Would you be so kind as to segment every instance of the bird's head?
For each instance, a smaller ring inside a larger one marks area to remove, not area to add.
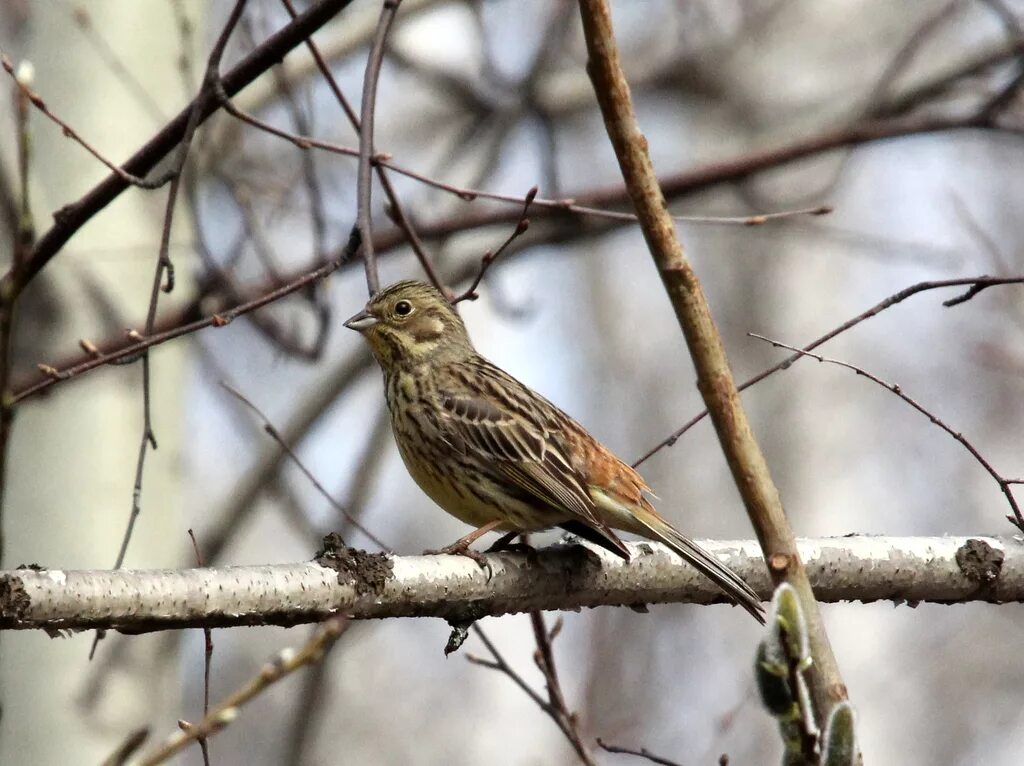
[[[375,357],[386,372],[401,368],[417,367],[423,364],[457,360],[471,356],[474,352],[463,322],[447,299],[435,288],[425,283],[411,280],[395,283],[381,290],[371,298],[364,309],[347,320],[345,326],[361,333],[367,340]]]

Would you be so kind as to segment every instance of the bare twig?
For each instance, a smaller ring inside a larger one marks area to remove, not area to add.
[[[920,292],[953,287],[966,286],[970,288],[966,293],[956,298],[944,302],[943,306],[953,306],[968,300],[982,290],[992,286],[1003,285],[1024,284],[1024,276],[1004,277],[979,276],[975,277],[920,282],[898,291],[868,309],[804,346],[799,353],[795,353],[782,361],[738,385],[738,391],[743,391],[779,371],[787,369],[804,353],[813,350],[864,321]],[[632,464],[637,467],[664,448],[673,446],[683,434],[709,414],[706,408],[649,450]]]
[[[529,227],[529,220],[527,216],[529,208],[537,193],[538,189],[535,185],[528,192],[523,200],[523,206],[519,220],[511,233],[496,251],[489,251],[482,256],[479,270],[469,287],[461,294],[451,299],[453,305],[466,300],[474,301],[479,297],[476,291],[491,265],[516,239],[527,231]]]
[[[386,156],[378,155],[374,163],[431,187],[451,194],[465,201],[481,199],[520,205],[525,203],[525,198],[445,183],[397,164]],[[672,215],[672,219],[682,223],[749,226],[761,225],[770,221],[806,215],[815,216],[826,215],[834,211],[828,204],[812,207],[743,216]],[[554,213],[561,212],[627,222],[637,222],[637,214],[624,211],[615,211],[577,203],[574,198],[548,199],[535,196],[530,203],[538,208],[544,208]]]
[[[275,33],[245,57],[220,80],[229,96],[235,94],[281,60],[285,53],[297,46],[349,4],[353,0],[323,0],[311,7],[294,21]],[[36,243],[20,281],[15,285],[19,290],[41,270],[83,225],[132,184],[119,173],[115,172],[77,201],[62,208],[54,214],[55,223]],[[122,173],[139,178],[151,170],[180,144],[192,115],[194,103],[188,105],[120,167]],[[201,95],[205,102],[200,111],[200,123],[220,107],[216,100],[208,100],[205,93]]]
[[[260,496],[274,478],[280,476],[280,470],[288,456],[278,441],[274,448],[263,452],[250,470],[246,471],[228,494],[228,500],[224,507],[211,514],[215,521],[204,538],[208,561],[218,561],[235,531],[253,512]],[[353,357],[343,359],[323,376],[310,395],[301,398],[295,411],[282,429],[282,439],[287,444],[297,446],[313,428],[330,406],[371,367],[372,358],[365,350]]]
[[[138,766],[152,766],[163,763],[181,751],[192,741],[213,736],[237,718],[240,707],[248,703],[278,681],[303,667],[320,661],[352,623],[345,616],[338,616],[327,620],[311,640],[297,650],[291,649],[282,650],[274,660],[264,665],[254,678],[226,698],[199,722],[171,735],[155,750],[141,760]]]
[[[314,728],[324,712],[323,703],[324,694],[328,686],[329,657],[322,662],[310,669],[298,698],[293,725],[289,727],[287,763],[299,764],[307,762],[306,753]],[[359,515],[363,509],[381,459],[385,455],[384,442],[390,435],[390,420],[386,409],[382,409],[360,455],[353,463],[356,467],[350,473],[353,484],[347,492],[346,503],[352,515]],[[341,530],[342,537],[348,536],[347,524]]]
[[[6,55],[1,55],[0,64],[3,68],[13,79],[29,102],[37,109],[60,128],[64,135],[77,143],[127,185],[135,186],[145,189],[156,189],[166,184],[173,176],[173,171],[163,174],[152,180],[148,180],[133,174],[118,166],[109,160],[83,138],[68,124],[51,111],[42,97],[29,88],[26,84],[19,82],[13,65]]]
[[[228,41],[241,16],[247,0],[236,0],[235,5],[213,47],[209,56],[203,87],[193,106],[173,168],[168,174],[171,181],[166,205],[159,251],[149,300],[145,330],[146,337],[152,335],[155,325],[160,292],[172,292],[174,285],[174,267],[169,255],[170,236],[174,212],[184,167],[193,138],[201,120],[201,112],[206,102],[212,100],[211,84],[219,79],[219,65]],[[145,352],[141,354],[142,366],[143,426],[137,457],[130,512],[113,569],[119,569],[123,564],[141,508],[144,470],[149,448],[158,449],[152,422],[151,373],[149,353]],[[92,659],[103,633],[97,632],[90,649],[89,658]]]
[[[453,195],[466,202],[482,199],[518,205],[525,204],[525,198],[481,189],[455,185],[441,181],[398,164],[387,153],[375,153],[371,160],[391,205],[396,209],[395,222],[404,230],[409,223],[408,218],[395,203],[394,189],[386,175],[381,173],[381,169],[387,169],[425,185]],[[311,136],[289,132],[240,109],[219,89],[218,96],[225,111],[250,126],[286,141],[301,150],[317,149],[342,156],[359,157],[359,150],[354,148]],[[810,207],[740,216],[672,215],[672,219],[682,223],[720,225],[757,226],[773,221],[802,216],[819,216],[833,213],[831,205],[818,205]],[[625,222],[637,222],[636,214],[624,211],[616,211],[577,203],[574,198],[552,199],[535,197],[531,204],[554,213],[572,214]],[[424,253],[416,249],[420,244],[419,238],[410,238],[410,242],[422,263]],[[436,268],[429,264],[428,276],[436,276]]]
[[[239,304],[228,310],[143,338],[138,333],[128,332],[130,342],[114,350],[97,355],[90,353],[87,359],[59,370],[14,394],[13,402],[17,403],[42,391],[55,383],[73,378],[98,367],[119,362],[136,356],[147,349],[207,327],[224,327],[236,318],[274,302],[328,276],[336,270],[357,251],[360,242],[358,229],[353,229],[346,250],[335,260],[331,260],[289,282],[251,300]]]
[[[538,666],[544,676],[548,691],[548,700],[544,700],[508,662],[482,629],[473,624],[473,630],[483,643],[493,659],[487,660],[468,654],[466,659],[474,664],[504,673],[537,704],[541,711],[552,719],[565,736],[582,762],[588,766],[597,766],[592,755],[580,736],[575,715],[568,710],[558,680],[550,647],[551,638],[538,611],[533,611],[530,616],[538,646],[538,653],[535,658]]]
[[[633,749],[606,743],[601,738],[597,738],[596,742],[600,748],[609,753],[622,754],[626,754],[640,757],[660,766],[681,766],[677,762],[661,757],[655,755],[645,748]]]
[[[146,726],[130,732],[120,746],[107,758],[103,761],[102,766],[123,766],[134,753],[142,746],[149,735],[149,730]]]
[[[801,356],[809,357],[823,363],[828,363],[848,369],[890,391],[923,415],[963,446],[995,481],[1006,498],[1013,514],[1006,518],[1024,533],[1024,517],[1010,487],[1011,484],[1017,484],[1017,480],[1004,478],[962,433],[953,429],[936,415],[905,393],[898,384],[886,382],[862,368],[847,362],[811,353],[755,333],[748,333],[748,336],[764,341],[775,347],[790,350]]]
[[[374,168],[389,204],[389,213],[396,224],[403,230],[413,251],[432,284],[443,293],[447,292],[430,255],[429,255],[410,218],[406,213],[384,167],[374,160]],[[359,118],[345,97],[330,68],[311,37],[305,42],[317,67],[357,134],[361,134],[361,126]],[[294,19],[297,13],[291,0],[281,0],[290,14]]]
[[[379,278],[376,265],[372,229],[371,196],[372,192],[371,169],[373,152],[375,105],[377,85],[384,52],[386,37],[402,0],[383,0],[382,9],[367,61],[363,83],[359,133],[360,143],[357,192],[358,202],[357,218],[363,242],[362,256],[366,273],[368,292],[372,297],[379,289]]]
[[[174,284],[174,267],[169,255],[170,233],[184,166],[205,104],[212,96],[203,97],[202,93],[209,93],[210,84],[219,79],[218,69],[229,39],[241,16],[248,0],[236,0],[235,5],[213,47],[208,60],[203,90],[196,99],[172,170],[159,250],[148,308],[144,336],[151,336],[154,330],[160,293],[173,291]],[[130,514],[114,566],[119,569],[124,561],[136,521],[141,511],[142,483],[148,448],[157,449],[157,444],[152,424],[152,409],[150,379],[150,362],[148,353],[142,353],[143,377],[143,430],[138,453]]]
[[[534,659],[544,678],[548,693],[549,702],[553,710],[564,723],[564,731],[574,749],[582,762],[591,766],[597,765],[581,734],[577,714],[569,709],[559,679],[552,646],[552,642],[561,629],[562,623],[560,618],[556,620],[555,626],[548,632],[542,612],[535,610],[529,613],[537,648]]]
[[[135,73],[121,58],[118,53],[95,27],[88,8],[83,3],[75,3],[69,9],[71,17],[95,49],[105,64],[149,115],[155,124],[166,121],[166,116],[150,91],[140,82]]]
[[[364,526],[325,489],[322,485],[302,462],[269,419],[258,407],[239,391],[222,381],[221,386],[255,413],[264,422],[264,431],[279,444],[281,448],[318,491],[347,522],[357,529],[382,550],[388,552],[390,548]]]

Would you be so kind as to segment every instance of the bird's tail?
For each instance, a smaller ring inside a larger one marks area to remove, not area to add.
[[[664,544],[713,582],[732,600],[751,614],[761,624],[765,623],[764,613],[760,597],[742,578],[708,552],[679,532],[652,510],[643,509],[639,514],[635,510],[631,515],[638,526],[633,531]]]

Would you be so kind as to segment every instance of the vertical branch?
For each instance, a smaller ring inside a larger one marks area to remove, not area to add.
[[[406,214],[388,175],[386,167],[375,158],[371,158],[378,178],[390,206],[390,215],[394,221],[404,232],[413,251],[432,284],[445,295],[449,292],[442,281],[432,260],[408,215]],[[306,45],[316,65],[358,136],[361,131],[361,122],[341,90],[326,61],[312,39],[308,37]],[[292,0],[281,0],[293,20],[298,16]]]
[[[789,582],[797,591],[808,625],[814,664],[808,677],[820,725],[825,720],[834,704],[848,697],[791,529],[762,452],[754,436],[741,404],[728,360],[697,276],[686,258],[669,213],[632,106],[630,92],[619,61],[607,0],[579,0],[588,54],[587,67],[608,132],[646,240],[687,343],[696,370],[699,389],[708,408],[735,481],[757,534],[774,583]]]
[[[15,305],[17,301],[22,268],[29,257],[34,244],[35,232],[30,202],[29,181],[31,139],[29,132],[29,95],[22,86],[30,84],[31,66],[24,63],[17,71],[14,92],[19,183],[17,221],[13,232],[12,263],[8,272],[0,282],[0,563],[3,559],[5,538],[3,531],[4,494],[7,476],[7,463],[14,418],[13,394],[10,389],[12,346],[14,335]]]
[[[362,241],[362,252],[367,282],[368,291],[371,296],[379,290],[379,282],[372,236],[371,193],[371,177],[373,150],[374,112],[377,85],[383,56],[386,37],[392,24],[401,0],[384,0],[381,12],[366,66],[362,92],[359,137],[359,150],[357,200],[357,219]]]

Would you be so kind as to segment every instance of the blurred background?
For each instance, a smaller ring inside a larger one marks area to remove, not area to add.
[[[782,358],[748,331],[801,345],[917,281],[1024,272],[1023,159],[1024,3],[1013,0],[831,0],[647,0],[614,3],[616,30],[639,115],[675,214],[745,216],[829,204],[831,216],[795,216],[757,226],[680,223],[681,235],[704,285],[739,380]],[[257,418],[218,384],[234,385],[265,412],[333,496],[397,553],[411,554],[447,544],[468,530],[419,493],[399,461],[385,418],[380,378],[357,335],[340,326],[367,298],[361,265],[350,263],[325,282],[232,323],[160,346],[151,354],[153,425],[159,448],[146,457],[140,515],[124,566],[139,568],[193,566],[192,527],[208,565],[308,560],[328,530],[373,550],[280,454]],[[396,163],[444,183],[522,197],[536,183],[542,196],[626,210],[619,172],[589,85],[577,5],[556,0],[404,0],[389,42],[378,91],[376,146]],[[502,255],[462,314],[480,351],[564,408],[627,461],[637,458],[702,409],[685,345],[636,225],[534,209],[531,230]],[[559,729],[506,677],[466,661],[485,652],[476,638],[446,660],[447,624],[421,618],[356,624],[320,666],[292,677],[261,697],[209,745],[215,764],[547,764],[576,762]],[[746,404],[798,536],[1010,534],[997,484],[957,444],[894,396],[840,368],[803,361],[745,393]],[[775,725],[758,703],[750,669],[759,629],[739,609],[672,605],[568,613],[554,647],[565,691],[587,737],[649,750],[683,764],[774,763],[782,752]],[[877,604],[826,605],[823,612],[858,718],[866,764],[1018,764],[1024,743],[1019,607]],[[158,328],[229,307],[310,269],[343,247],[355,219],[356,161],[330,152],[306,151],[221,113],[203,125],[192,150],[170,240],[178,285],[159,300]],[[191,100],[232,4],[223,0],[6,1],[0,8],[0,46],[11,59],[34,64],[33,86],[51,108],[110,160],[123,161]],[[113,564],[130,511],[143,418],[141,364],[96,369],[18,407],[5,496],[6,564],[103,569]],[[0,763],[98,763],[136,726],[149,725],[157,738],[203,713],[203,635],[193,632],[105,638],[90,663],[91,633],[54,638],[38,633],[0,635]],[[953,309],[940,304],[955,293],[922,293],[858,327],[822,350],[892,381],[968,437],[1004,475],[1020,476],[1024,386],[1024,304],[1020,287],[1001,287]],[[167,196],[161,191],[129,190],[89,222],[35,280],[21,302],[14,360],[16,389],[36,380],[39,361],[59,367],[81,356],[79,338],[107,348],[144,326]],[[710,425],[704,422],[641,467],[668,519],[696,538],[750,538],[752,533]],[[458,290],[515,226],[519,205],[458,196],[393,172],[387,177],[446,282]],[[238,107],[284,130],[355,147],[359,140],[307,50],[301,47],[234,99]],[[105,177],[108,170],[34,111],[31,189],[37,229]],[[309,637],[307,627],[215,630],[211,695],[215,701],[250,678],[272,653]],[[356,106],[379,2],[357,0],[314,37],[347,99]],[[529,619],[516,615],[481,623],[512,665],[541,691]],[[223,72],[289,20],[278,0],[252,0],[226,51]],[[374,187],[382,283],[424,275]],[[4,190],[16,188],[13,99],[3,98],[0,143]],[[598,763],[629,763],[630,756],[596,753]],[[196,748],[179,762],[202,763]]]

